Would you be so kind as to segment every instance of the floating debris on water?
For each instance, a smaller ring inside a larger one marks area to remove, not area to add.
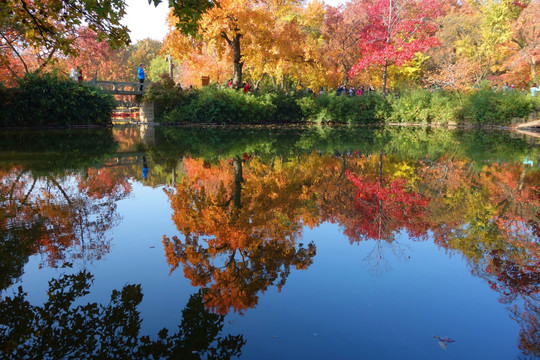
[[[436,335],[435,334],[434,338],[439,340],[438,343],[441,348],[445,350],[447,350],[447,344],[455,342],[456,341],[448,337],[442,336],[444,337],[440,337]]]

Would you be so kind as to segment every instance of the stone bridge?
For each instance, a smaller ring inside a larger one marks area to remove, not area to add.
[[[99,88],[105,92],[115,95],[142,95],[146,89],[149,83],[144,83],[141,91],[141,84],[138,82],[131,82],[109,81],[100,81],[95,79],[91,79],[88,83]]]
[[[87,82],[93,86],[100,88],[104,92],[115,95],[143,95],[150,83],[129,82],[111,81],[102,81],[93,79]],[[141,121],[149,123],[154,121],[154,105],[152,101],[147,103],[141,103],[139,106],[139,117]]]

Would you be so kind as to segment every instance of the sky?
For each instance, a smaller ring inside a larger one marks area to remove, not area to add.
[[[127,14],[122,21],[122,24],[126,25],[130,30],[131,39],[133,43],[145,38],[150,38],[162,41],[168,30],[166,22],[166,18],[168,14],[167,0],[162,0],[162,2],[157,8],[148,4],[148,0],[127,0]],[[345,2],[345,0],[324,0],[327,4],[335,6]]]

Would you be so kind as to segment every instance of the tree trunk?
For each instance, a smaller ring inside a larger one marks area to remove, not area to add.
[[[226,41],[231,48],[233,52],[233,80],[232,87],[235,89],[239,89],[242,85],[242,69],[245,62],[241,61],[242,57],[241,51],[240,40],[243,35],[237,32],[231,40],[225,32],[222,32],[221,35]],[[238,31],[238,29],[235,30]]]
[[[242,58],[241,51],[240,42],[241,34],[236,34],[232,40],[231,45],[233,52],[233,88],[238,89],[242,86],[242,70],[244,63],[241,59]]]
[[[350,79],[349,77],[349,73],[350,67],[348,63],[349,62],[345,63],[345,61],[341,61],[342,69],[343,67],[344,77],[344,85],[347,86]]]
[[[531,67],[531,79],[533,83],[535,83],[537,82],[536,77],[535,66],[536,68],[536,60],[535,56],[532,56],[530,61]]]
[[[242,208],[241,198],[241,194],[243,178],[242,163],[242,159],[238,156],[233,157],[234,177],[234,185],[233,200],[234,208],[237,210]]]
[[[386,95],[387,74],[388,66],[388,62],[389,61],[385,60],[383,71],[382,84],[382,90],[383,96]]]

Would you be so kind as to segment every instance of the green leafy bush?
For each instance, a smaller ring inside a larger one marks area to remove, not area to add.
[[[185,93],[183,100],[176,108],[158,115],[158,120],[167,123],[206,123],[229,124],[278,123],[297,121],[301,119],[301,110],[294,97],[283,94],[268,93],[264,94],[245,94],[241,92],[229,89],[217,89],[211,86]]]
[[[525,118],[535,107],[535,99],[529,96],[521,94],[517,92],[502,91],[494,92],[490,90],[482,89],[467,96],[464,100],[460,115],[463,122],[481,125],[505,125],[510,124],[513,118]]]
[[[433,123],[440,124],[452,124],[457,123],[462,101],[462,94],[455,92],[434,91],[431,96],[430,106],[431,110],[431,119]]]
[[[321,123],[322,122],[349,123],[347,124],[364,123],[371,123],[380,121],[387,115],[388,107],[388,103],[379,93],[367,94],[360,96],[353,96],[337,95],[334,93],[323,94],[315,98],[311,96],[302,98],[298,102],[302,111],[303,118],[308,121]]]
[[[396,99],[391,99],[391,113],[387,120],[391,122],[406,123],[431,123],[432,119],[431,108],[431,92],[418,89],[420,90],[406,91],[400,94],[400,97]]]
[[[154,106],[155,116],[159,118],[165,113],[179,107],[187,105],[191,101],[194,96],[192,93],[178,89],[171,77],[167,74],[162,74],[157,82],[150,84],[145,92],[143,98],[139,99],[146,102],[153,102]]]
[[[0,126],[11,127],[51,126],[60,127],[79,125],[108,125],[111,121],[111,114],[115,104],[113,97],[92,86],[76,83],[70,80],[61,79],[51,74],[38,75],[30,74],[19,80],[18,88],[2,90],[0,101],[7,114],[0,121]]]
[[[429,90],[418,88],[419,89],[407,90],[401,93],[398,99],[390,98],[391,110],[387,119],[390,122],[424,124],[430,124],[434,123],[441,124],[455,123],[458,119],[458,111],[460,108],[460,98],[459,93],[453,92],[444,92],[439,90],[431,92]]]
[[[419,124],[442,124],[463,123],[479,125],[510,124],[514,117],[524,118],[538,106],[537,99],[518,93],[493,92],[488,88],[469,93],[446,91],[431,91],[424,89],[405,90],[397,99],[392,96],[384,97],[378,93],[370,93],[360,96],[348,96],[331,93],[315,96],[311,94],[295,95],[280,93],[248,94],[233,90],[208,87],[190,92],[176,90],[173,84],[150,87],[145,97],[156,102],[156,108],[164,110],[157,114],[158,120],[167,123],[193,123],[248,124],[306,122],[321,123],[328,122],[354,124],[367,124],[385,122],[393,122]]]

